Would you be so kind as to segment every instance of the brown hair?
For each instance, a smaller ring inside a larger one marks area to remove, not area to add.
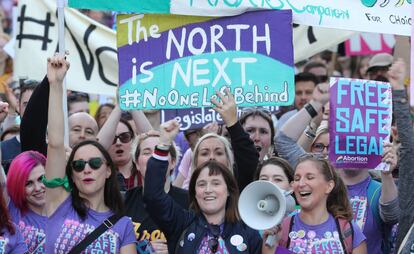
[[[263,161],[264,162],[259,162],[258,167],[255,173],[254,179],[257,180],[259,179],[261,171],[262,171],[263,167],[267,166],[268,165],[272,165],[279,166],[283,171],[287,178],[290,184],[294,179],[294,173],[293,169],[287,160],[283,159],[279,157],[272,157],[268,159]]]
[[[307,154],[299,158],[297,165],[303,162],[308,161],[312,161],[324,177],[326,181],[333,181],[335,186],[329,194],[327,200],[327,204],[326,204],[328,212],[332,214],[336,218],[343,218],[350,221],[353,218],[352,213],[352,209],[348,197],[347,193],[347,189],[343,181],[336,172],[329,160],[323,158],[312,154]]]
[[[239,189],[236,180],[229,169],[221,163],[217,162],[213,160],[209,160],[201,165],[195,169],[193,173],[189,184],[189,188],[190,206],[197,214],[201,214],[202,212],[197,202],[196,197],[196,183],[199,176],[202,171],[207,168],[209,171],[209,176],[214,175],[222,175],[226,184],[228,193],[227,201],[226,202],[225,221],[229,223],[236,223],[240,218],[238,210]]]
[[[0,234],[1,236],[4,231],[2,231],[6,228],[9,231],[11,235],[14,235],[16,231],[14,230],[16,230],[13,224],[3,195],[3,190],[1,190],[0,193],[0,215],[1,213],[0,220]],[[2,189],[6,187],[0,185],[0,186]]]

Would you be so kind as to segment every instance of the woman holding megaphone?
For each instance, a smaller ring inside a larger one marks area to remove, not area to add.
[[[175,119],[161,124],[160,129],[160,142],[156,147],[152,157],[148,162],[145,183],[144,200],[148,213],[166,235],[168,242],[175,244],[175,253],[261,253],[262,247],[262,241],[258,232],[248,227],[240,221],[237,206],[239,193],[237,183],[228,167],[214,160],[210,160],[202,164],[195,169],[190,180],[189,192],[192,211],[183,209],[163,190],[165,173],[168,168],[168,150],[179,130],[179,124]]]
[[[274,253],[277,246],[283,247],[294,253],[328,253],[363,254],[367,253],[365,237],[359,227],[352,222],[352,210],[347,195],[346,187],[328,160],[312,155],[305,155],[299,159],[295,171],[292,187],[298,202],[301,207],[301,211],[295,215],[286,217],[283,221],[279,228],[277,244],[272,247],[266,246],[262,249],[264,253]],[[266,238],[273,232],[269,231],[265,231],[264,238]]]

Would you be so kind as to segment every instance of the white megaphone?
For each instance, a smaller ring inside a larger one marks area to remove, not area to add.
[[[276,185],[269,181],[259,180],[251,183],[243,190],[240,196],[238,206],[241,219],[250,227],[257,230],[264,230],[269,229],[281,223],[285,216],[295,210],[295,201],[291,195],[291,192],[286,192],[282,190]]]

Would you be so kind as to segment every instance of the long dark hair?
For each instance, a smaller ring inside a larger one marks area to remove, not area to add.
[[[117,169],[111,158],[109,154],[101,144],[95,141],[88,140],[80,143],[75,146],[72,151],[69,157],[66,167],[66,174],[68,177],[69,183],[72,188],[72,205],[75,210],[80,217],[84,220],[87,215],[87,200],[81,197],[80,197],[78,188],[74,183],[72,178],[73,174],[71,164],[74,158],[75,153],[79,148],[84,146],[89,145],[95,146],[101,153],[106,161],[108,166],[110,167],[111,173],[110,177],[105,180],[104,191],[104,202],[106,206],[110,208],[112,212],[116,214],[123,213],[124,209],[123,201],[120,192],[117,179]]]
[[[352,209],[348,198],[346,186],[343,181],[336,172],[330,161],[322,157],[311,154],[308,154],[299,158],[297,165],[305,161],[312,161],[324,177],[326,181],[334,181],[335,186],[329,194],[327,200],[327,208],[328,212],[332,214],[336,218],[343,218],[349,221],[353,219],[352,213]]]
[[[0,220],[0,235],[3,235],[4,231],[4,227],[5,228],[9,231],[11,235],[14,235],[15,233],[15,228],[13,224],[7,208],[5,200],[4,201],[3,190],[4,186],[0,186],[0,215],[1,213]]]
[[[228,195],[226,203],[225,221],[231,223],[236,223],[240,218],[238,210],[238,204],[239,192],[237,183],[233,175],[231,170],[221,163],[217,162],[214,160],[210,160],[205,162],[195,169],[193,173],[189,184],[189,188],[190,206],[197,214],[201,214],[202,212],[197,202],[196,197],[196,183],[199,176],[202,170],[206,168],[209,170],[209,176],[214,175],[222,175],[227,186]]]

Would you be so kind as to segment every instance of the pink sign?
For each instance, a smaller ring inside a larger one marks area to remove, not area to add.
[[[392,54],[392,50],[396,43],[394,35],[389,34],[367,33],[361,33],[352,37],[345,42],[346,55],[348,56],[365,55],[381,53],[388,53]]]

